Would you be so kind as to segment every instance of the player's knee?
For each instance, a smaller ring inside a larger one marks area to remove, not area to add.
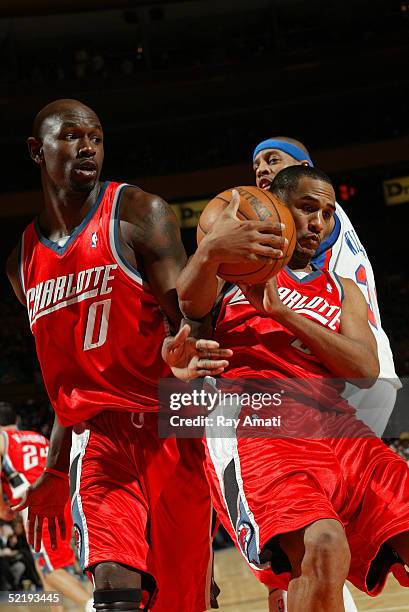
[[[95,588],[103,590],[126,588],[141,588],[141,575],[136,570],[131,569],[113,561],[108,561],[97,564],[93,569],[92,572],[94,579]]]
[[[305,553],[302,565],[302,574],[309,573],[313,575],[328,584],[335,582],[343,582],[348,573],[351,557],[348,543],[341,526],[337,527],[326,526],[312,535],[306,535],[305,542]]]
[[[142,593],[141,589],[133,588],[113,588],[111,589],[96,589],[94,592],[94,607],[97,612],[133,612],[136,610],[141,610]]]

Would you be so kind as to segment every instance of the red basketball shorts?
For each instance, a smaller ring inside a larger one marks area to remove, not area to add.
[[[106,411],[92,419],[81,437],[81,449],[71,466],[72,511],[80,561],[83,569],[90,569],[100,562],[113,561],[136,569],[149,577],[143,588],[155,594],[152,610],[158,612],[173,609],[179,612],[201,612],[209,608],[212,557],[210,532],[212,512],[209,491],[203,468],[204,454],[201,441],[171,438],[163,439],[158,436],[157,414],[123,413]]]
[[[39,554],[32,549],[33,555],[41,570],[44,574],[73,565],[75,561],[75,557],[71,545],[71,540],[73,525],[70,504],[68,501],[65,508],[65,518],[67,539],[63,540],[60,536],[58,526],[57,529],[57,547],[54,551],[51,547],[50,539],[47,526],[47,521],[44,522],[41,548]],[[25,528],[26,528],[28,509],[22,511]]]
[[[409,577],[399,559],[382,546],[392,536],[409,530],[409,469],[405,462],[376,437],[323,438],[315,439],[235,437],[220,438],[208,436],[205,442],[207,459],[206,468],[215,509],[236,545],[260,580],[270,587],[287,589],[291,576],[288,562],[274,537],[301,529],[320,519],[335,519],[343,525],[350,547],[352,558],[348,579],[359,589],[372,595],[378,594],[384,586],[388,574],[391,570],[402,585],[409,586]],[[337,431],[348,429],[356,434],[358,426],[362,428],[362,436],[370,436],[371,432],[352,415],[331,413],[329,418]],[[305,419],[311,411],[311,421],[317,409],[305,407]]]

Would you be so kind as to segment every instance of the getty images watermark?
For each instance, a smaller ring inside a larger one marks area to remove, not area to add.
[[[354,398],[358,396],[361,407],[363,398],[360,387],[339,379],[322,378],[248,379],[206,378],[187,383],[172,379],[163,379],[159,386],[159,435],[163,437],[172,436],[189,438],[210,437],[280,437],[319,438],[342,437],[348,438],[369,437],[375,435],[370,422],[355,409]],[[403,387],[398,394],[395,410],[389,420],[387,437],[399,437],[403,430],[409,432],[409,411],[401,409],[409,404],[408,379],[402,379]],[[368,402],[376,423],[376,407],[382,408],[386,391],[397,382],[389,380],[378,380],[375,387],[368,390]],[[363,380],[355,381],[362,386]]]
[[[242,419],[231,416],[239,406],[241,410],[247,408],[253,411],[259,411],[268,408],[281,406],[283,392],[268,393],[256,392],[230,392],[212,387],[209,383],[201,390],[193,389],[189,392],[173,392],[170,396],[169,406],[171,411],[180,411],[187,408],[201,409],[205,408],[210,412],[214,413],[214,416],[199,414],[189,417],[178,414],[170,415],[170,423],[172,427],[206,425],[231,426],[233,423],[236,427],[240,422],[245,426],[255,426],[256,422],[260,425],[280,427],[281,416],[261,417],[254,414],[245,415]],[[220,407],[224,409],[224,413],[215,414]]]
[[[170,379],[163,381],[160,386],[160,435],[175,435],[181,437],[201,437],[206,429],[206,435],[213,437],[232,437],[238,429],[264,430],[266,428],[274,428],[279,429],[281,425],[281,409],[285,389],[273,389],[270,384],[268,389],[263,389],[263,385],[258,384],[255,388],[236,380],[217,380],[208,378],[189,385]]]

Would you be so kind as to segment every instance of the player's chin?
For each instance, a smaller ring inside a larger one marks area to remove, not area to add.
[[[71,180],[70,182],[72,190],[76,192],[87,192],[92,191],[92,190],[95,186],[97,179],[91,179],[93,180],[81,181]]]

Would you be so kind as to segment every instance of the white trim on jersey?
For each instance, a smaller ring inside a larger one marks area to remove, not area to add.
[[[120,196],[124,188],[131,185],[124,183],[118,186],[116,190],[112,207],[109,225],[109,244],[113,257],[123,272],[138,284],[148,287],[147,283],[142,278],[140,274],[129,266],[125,264],[117,248],[115,237],[116,228],[119,223],[119,218],[117,219],[118,208],[120,201]]]
[[[87,568],[89,563],[89,544],[88,529],[85,514],[83,510],[80,492],[82,461],[86,451],[90,435],[90,430],[85,430],[82,434],[78,434],[77,439],[81,444],[81,448],[77,465],[76,482],[76,487],[72,497],[71,503],[72,515],[75,524],[74,508],[76,504],[82,525],[82,540],[81,545],[84,552],[83,559],[84,557],[83,568]],[[82,550],[80,556],[82,558]]]
[[[214,512],[212,503],[210,504],[209,527],[209,559],[206,576],[205,587],[205,592],[204,597],[205,601],[206,609],[211,609],[211,589],[213,573],[213,543],[212,532],[213,512]]]
[[[232,460],[234,461],[236,480],[241,500],[245,509],[248,518],[254,530],[256,541],[257,554],[261,554],[260,546],[259,527],[251,510],[247,500],[243,486],[243,482],[241,474],[241,468],[235,427],[231,427],[231,437],[220,437],[220,431],[210,425],[206,427],[206,443],[209,451],[209,455],[213,464],[219,482],[219,486],[224,502],[225,507],[235,534],[237,535],[237,526],[232,522],[226,497],[224,483],[224,474],[225,470]],[[216,417],[213,422],[217,422],[217,414],[233,418],[236,417],[241,407],[237,405],[231,406],[231,412],[226,412],[226,405],[219,405],[212,413],[212,417]],[[255,570],[262,570],[269,566],[268,564],[262,564],[256,565],[249,560],[239,545],[240,551],[248,564]],[[215,387],[215,379],[206,377],[208,383]]]

